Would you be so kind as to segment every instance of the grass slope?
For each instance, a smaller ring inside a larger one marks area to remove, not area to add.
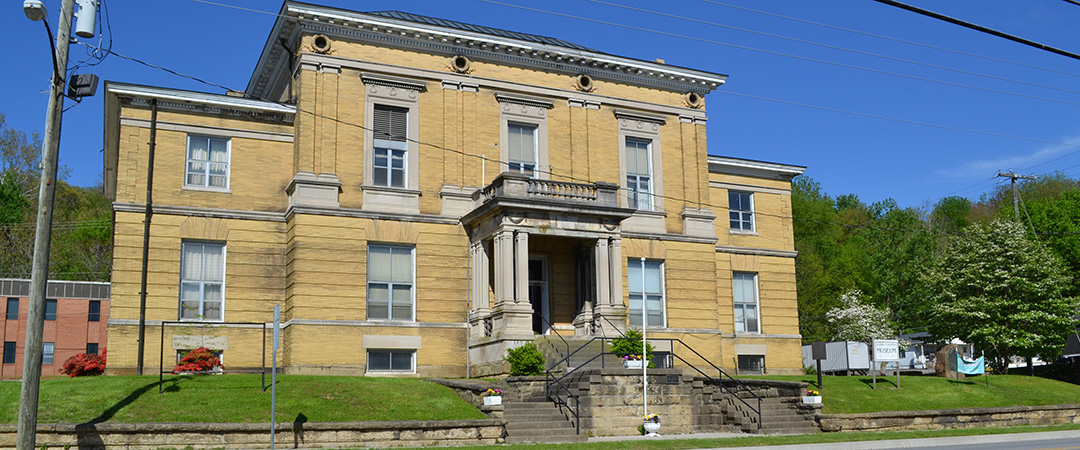
[[[971,377],[961,382],[932,376],[902,376],[897,389],[895,376],[877,378],[877,389],[872,389],[873,378],[869,376],[824,376],[822,385],[823,414],[865,413],[887,411],[924,410],[987,407],[1026,406],[1080,403],[1080,386],[1045,378],[1017,375],[990,375],[988,387],[983,377]],[[758,378],[808,382],[814,387],[817,383],[817,376],[763,376]]]
[[[187,376],[166,376],[164,394],[158,395],[157,376],[116,376],[69,378],[50,377],[42,379],[38,422],[45,423],[117,422],[122,423],[171,422],[221,422],[266,423],[270,421],[271,391],[262,392],[259,375]],[[456,396],[450,388],[416,379],[284,375],[278,377],[276,419],[280,422],[291,422],[299,419],[312,422],[486,419],[485,415]],[[15,381],[0,382],[0,423],[16,423],[21,383]]]

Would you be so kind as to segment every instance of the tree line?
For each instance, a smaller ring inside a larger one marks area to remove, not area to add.
[[[94,187],[74,186],[65,181],[71,170],[62,166],[58,171],[53,213],[53,224],[50,252],[49,278],[58,280],[109,281],[111,272],[112,236],[112,216],[111,201],[104,195],[101,181]],[[7,126],[4,115],[0,113],[0,250],[0,278],[31,278],[33,250],[38,204],[42,140],[36,133],[30,134]]]
[[[1019,216],[1015,213],[1011,186],[1002,185],[975,201],[952,195],[924,208],[900,207],[892,198],[866,205],[854,193],[830,197],[814,179],[802,175],[794,180],[792,195],[800,328],[805,342],[850,337],[851,321],[837,320],[844,315],[866,317],[852,312],[860,305],[885,313],[887,323],[876,325],[891,333],[930,332],[939,343],[957,337],[985,352],[992,366],[1003,367],[1011,356],[1053,358],[1060,354],[1067,335],[1076,331],[1080,281],[1070,275],[1080,270],[1080,182],[1058,172],[1019,183]]]

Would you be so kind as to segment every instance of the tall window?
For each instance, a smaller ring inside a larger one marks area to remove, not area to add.
[[[406,158],[408,147],[408,109],[382,105],[374,105],[373,134],[373,184],[377,186],[407,188],[406,163]]]
[[[88,321],[93,322],[100,322],[100,312],[101,302],[98,300],[90,300],[88,308]]]
[[[753,202],[752,194],[747,192],[729,191],[729,204],[730,230],[754,231]]]
[[[48,342],[43,343],[42,364],[54,364],[54,358],[55,344]]]
[[[225,268],[225,244],[194,242],[183,242],[182,247],[180,305],[179,317],[183,320],[199,320],[218,321],[222,320],[222,310]]]
[[[368,246],[367,273],[368,286],[367,293],[367,314],[369,320],[413,320],[414,248],[410,246],[372,244]]]
[[[643,139],[627,138],[625,150],[626,171],[628,195],[628,207],[643,210],[652,210],[652,190],[651,141]]]
[[[368,350],[367,355],[368,366],[367,370],[370,372],[400,372],[411,373],[415,372],[414,362],[415,356],[415,350]]]
[[[629,322],[631,326],[642,327],[642,303],[644,302],[648,322],[648,326],[655,326],[660,327],[664,326],[664,298],[663,275],[663,263],[659,261],[632,259],[628,263]]]
[[[57,320],[57,307],[58,307],[56,299],[47,299],[45,305],[45,320],[53,321]]]
[[[14,364],[16,356],[16,342],[12,341],[5,341],[3,349],[3,364]]]
[[[508,146],[508,171],[527,175],[530,177],[536,177],[537,153],[537,126],[533,125],[516,123],[511,122],[507,124]]]
[[[19,304],[19,298],[8,298],[6,308],[6,320],[18,320]]]
[[[98,354],[99,346],[98,348],[98,343],[87,343],[86,349],[85,353],[90,354]]]
[[[230,140],[226,138],[210,137],[206,136],[188,135],[187,164],[185,182],[186,186],[210,188],[215,189],[228,189],[229,157]]]
[[[754,333],[760,332],[759,324],[758,303],[758,295],[757,274],[746,272],[733,272],[734,300],[735,332]]]

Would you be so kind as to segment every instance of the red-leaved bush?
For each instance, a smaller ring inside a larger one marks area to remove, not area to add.
[[[205,347],[200,347],[190,351],[184,356],[180,360],[173,370],[172,373],[193,372],[203,372],[212,370],[215,368],[224,368],[219,359],[211,350]]]
[[[71,357],[62,365],[61,373],[66,374],[70,377],[100,375],[104,372],[106,366],[105,349],[101,355],[82,353]]]

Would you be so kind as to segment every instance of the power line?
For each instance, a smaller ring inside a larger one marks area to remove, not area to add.
[[[1080,106],[1080,102],[1038,96],[987,88],[906,74],[819,59],[723,42],[709,39],[624,24],[551,11],[501,2],[493,0],[476,0],[481,2],[573,19],[667,36],[696,41],[733,48],[813,62],[910,79],[1000,94],[1032,99]]]
[[[1079,91],[1003,77],[933,64],[859,50],[786,36],[733,26],[656,11],[617,4],[599,0],[585,0],[590,2],[635,11],[728,29],[805,44],[862,55],[942,70],[1019,84],[1070,93],[1080,94]]]
[[[827,28],[886,40],[966,56],[1023,67],[1072,76],[1080,78],[1080,74],[1008,60],[953,49],[877,34],[808,20],[724,3],[711,0],[698,0],[705,3],[779,18]]]
[[[1005,39],[1074,59],[1080,60],[1080,54],[1074,53],[1053,47],[1013,35],[938,13],[913,6],[893,0],[874,0],[874,1],[903,9],[950,23]]]

